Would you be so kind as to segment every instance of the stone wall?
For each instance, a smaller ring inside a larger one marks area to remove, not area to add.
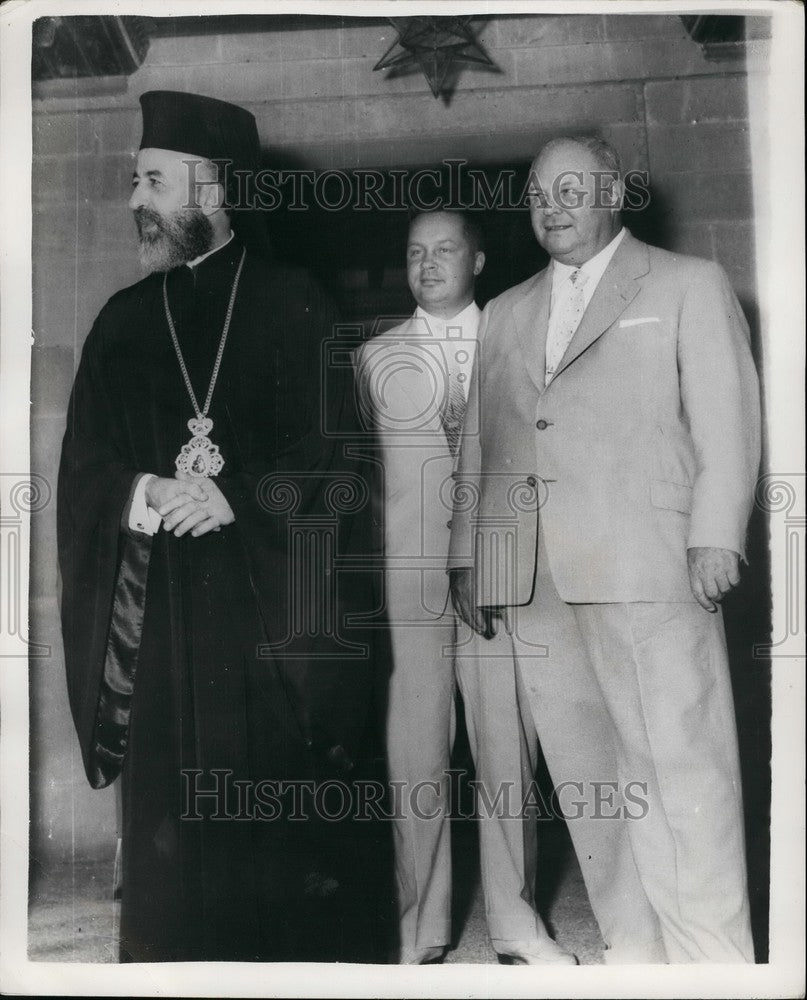
[[[390,26],[334,18],[334,27],[154,38],[144,65],[127,80],[57,81],[35,85],[33,108],[33,372],[32,463],[54,485],[68,395],[81,347],[95,314],[113,291],[138,279],[133,226],[126,204],[140,125],[138,96],[150,88],[185,89],[240,103],[256,115],[267,162],[313,168],[390,167],[436,163],[446,157],[463,157],[478,164],[530,160],[540,142],[554,133],[598,128],[616,143],[627,166],[650,170],[656,240],[669,248],[717,259],[724,265],[752,321],[756,313],[753,214],[748,137],[747,86],[764,89],[767,48],[764,38],[748,46],[748,60],[710,61],[676,16],[495,16],[485,24],[480,39],[500,70],[465,67],[450,106],[432,97],[419,70],[393,79],[371,68],[393,40]],[[32,858],[35,867],[111,852],[115,831],[114,791],[90,792],[84,781],[67,705],[56,610],[55,504],[33,517],[31,593],[32,637],[53,646],[51,658],[32,661]]]

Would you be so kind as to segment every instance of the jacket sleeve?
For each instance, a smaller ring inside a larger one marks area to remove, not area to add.
[[[687,286],[679,319],[678,357],[681,400],[694,445],[696,465],[688,547],[710,546],[731,549],[745,559],[745,538],[760,461],[760,407],[758,379],[750,349],[748,325],[724,272],[717,264],[703,262]]]

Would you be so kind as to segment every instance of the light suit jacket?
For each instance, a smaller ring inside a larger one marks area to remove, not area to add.
[[[433,336],[422,317],[413,317],[406,322],[373,338],[361,347],[356,360],[362,410],[375,427],[383,464],[383,513],[388,594],[396,619],[427,620],[443,615],[448,602],[448,579],[446,572],[453,503],[452,492],[456,460],[451,454],[440,416],[447,392],[448,352],[457,349],[454,342]]]
[[[482,315],[480,340],[458,470],[449,566],[476,566],[479,605],[525,604],[531,600],[536,559],[538,517],[542,522],[548,558],[559,595],[568,602],[692,601],[685,550],[693,546],[719,546],[744,554],[744,541],[760,456],[759,384],[750,351],[748,326],[722,269],[714,262],[668,253],[626,235],[607,267],[552,382],[544,388],[545,349],[551,290],[551,266],[490,302]]]

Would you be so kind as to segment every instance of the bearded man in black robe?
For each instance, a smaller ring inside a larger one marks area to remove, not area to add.
[[[130,196],[147,278],[111,296],[87,337],[71,398],[59,474],[58,511],[63,628],[70,700],[90,784],[103,788],[122,773],[122,961],[360,959],[368,938],[355,916],[370,910],[355,898],[357,856],[350,825],[317,821],[310,790],[326,781],[347,782],[367,723],[370,686],[367,646],[345,624],[349,612],[368,612],[366,574],[338,571],[364,549],[368,489],[361,466],[345,457],[353,423],[349,367],[326,371],[321,348],[336,320],[330,302],[306,272],[270,264],[234,233],[238,214],[221,174],[225,160],[235,178],[257,168],[259,149],[255,119],[243,109],[202,96],[162,91],[142,95],[144,130]]]

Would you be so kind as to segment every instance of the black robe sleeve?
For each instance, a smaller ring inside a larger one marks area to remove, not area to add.
[[[138,471],[125,462],[114,382],[109,378],[105,361],[102,313],[86,340],[69,405],[59,471],[57,509],[59,567],[62,587],[61,612],[69,699],[88,779],[95,789],[110,784],[120,770],[124,757],[129,707],[142,622],[151,537],[123,531],[121,523]]]

